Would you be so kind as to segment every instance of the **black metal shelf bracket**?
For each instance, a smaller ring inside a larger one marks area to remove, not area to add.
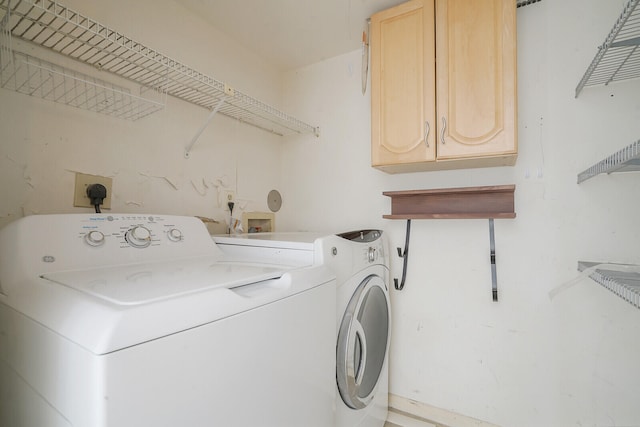
[[[494,220],[493,218],[489,218],[489,226],[490,248],[491,276],[492,276],[492,297],[494,302],[498,302],[497,277],[495,245]]]
[[[495,239],[494,218],[489,218],[490,257],[492,288],[492,298],[494,302],[498,301],[497,277]],[[403,259],[403,265],[402,276],[400,281],[396,278],[394,278],[394,286],[396,290],[402,290],[405,284],[407,271],[409,250],[410,236],[411,219],[407,220],[406,230],[405,245],[404,249],[397,247],[398,256]]]
[[[397,278],[394,278],[394,286],[396,290],[403,290],[405,283],[407,270],[409,249],[410,233],[411,219],[407,220],[406,228],[405,247],[403,252],[401,248],[397,247],[398,256],[403,258],[403,266],[402,277],[399,285]]]

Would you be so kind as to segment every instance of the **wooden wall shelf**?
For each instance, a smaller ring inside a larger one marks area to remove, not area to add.
[[[396,290],[402,290],[405,286],[408,259],[411,219],[489,219],[490,256],[492,283],[492,295],[493,301],[498,301],[497,278],[495,249],[494,218],[515,218],[514,199],[515,185],[499,186],[467,187],[457,188],[422,190],[394,191],[383,192],[383,195],[391,197],[391,214],[382,216],[387,219],[400,219],[407,220],[404,251],[397,247],[398,256],[403,258],[403,269],[401,281],[394,278],[394,282]]]
[[[383,192],[383,195],[391,197],[391,214],[382,216],[387,219],[475,219],[498,218],[515,218],[514,199],[515,185],[468,187],[457,188],[422,190],[394,191]]]

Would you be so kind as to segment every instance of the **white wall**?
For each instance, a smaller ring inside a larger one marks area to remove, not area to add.
[[[59,105],[6,90],[0,90],[0,226],[21,216],[39,213],[88,212],[92,210],[72,207],[75,171],[113,177],[112,211],[199,215],[228,221],[228,209],[218,199],[218,188],[226,187],[237,191],[238,205],[248,211],[267,210],[266,199],[269,191],[280,184],[280,137],[218,115],[200,137],[187,161],[183,151],[209,114],[209,110],[169,97],[165,110],[133,122]],[[282,94],[281,74],[257,54],[239,45],[171,1],[138,0],[134,2],[125,1],[74,0],[63,2],[69,7],[158,50],[166,55],[272,105],[280,105]],[[84,68],[71,60],[37,51],[51,61],[130,88],[135,94],[136,86],[111,75]],[[36,52],[29,46],[22,46],[30,53]]]
[[[547,0],[518,10],[519,157],[515,167],[389,175],[370,168],[370,95],[361,96],[360,51],[355,52],[287,73],[285,105],[321,125],[321,137],[295,137],[284,142],[282,187],[284,202],[279,222],[293,229],[344,230],[379,226],[389,232],[392,248],[404,245],[405,222],[381,219],[391,208],[382,191],[485,185],[516,184],[516,220],[496,220],[497,267],[499,302],[491,302],[488,220],[441,220],[413,221],[407,284],[403,291],[392,291],[393,331],[391,348],[390,393],[505,426],[547,427],[637,425],[639,419],[640,371],[636,368],[640,355],[640,312],[588,279],[549,300],[549,291],[577,276],[577,260],[589,260],[640,263],[638,213],[640,182],[638,174],[600,176],[577,186],[576,177],[584,168],[640,138],[640,80],[588,89],[576,100],[573,90],[619,14],[625,1],[577,0]],[[393,277],[401,276],[400,258],[393,256]]]

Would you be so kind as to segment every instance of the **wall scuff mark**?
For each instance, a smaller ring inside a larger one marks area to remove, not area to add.
[[[204,188],[201,191],[198,187],[196,183],[192,180],[191,181],[192,186],[199,195],[203,197],[207,195],[208,191],[208,187],[204,179],[203,178],[202,183]]]
[[[11,163],[19,167],[22,171],[22,177],[24,181],[27,185],[33,189],[35,188],[35,187],[32,182],[32,178],[28,172],[28,165],[24,164],[21,163],[10,156],[5,154],[5,158]]]
[[[167,182],[174,190],[178,191],[179,189],[178,185],[171,180],[167,177],[165,176],[157,176],[139,172],[140,175],[150,178],[154,178],[163,180]]]

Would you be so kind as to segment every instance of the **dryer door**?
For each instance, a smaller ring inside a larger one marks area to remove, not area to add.
[[[342,320],[338,334],[337,351],[337,383],[340,394],[345,404],[354,409],[360,409],[366,407],[374,397],[377,386],[384,364],[387,352],[390,322],[389,315],[389,306],[385,284],[382,278],[376,275],[370,275],[359,285],[350,300]]]

